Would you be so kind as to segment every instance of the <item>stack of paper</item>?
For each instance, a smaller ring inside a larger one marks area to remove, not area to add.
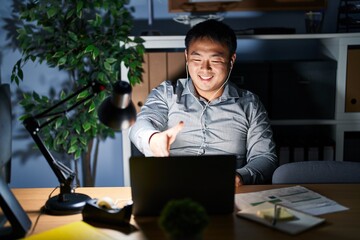
[[[283,215],[279,214],[275,220],[275,215],[270,214],[264,216],[264,213],[274,212],[274,204],[266,202],[256,206],[248,208],[238,212],[237,215],[263,224],[270,227],[292,234],[297,234],[317,225],[325,221],[325,219],[312,216],[292,209],[282,207],[278,208],[283,211]]]
[[[325,221],[325,219],[317,217],[314,216],[339,211],[347,210],[348,208],[341,205],[334,201],[306,188],[301,186],[294,186],[249,193],[236,194],[235,199],[236,206],[240,210],[237,214],[238,216],[253,220],[282,231],[292,234],[297,234],[321,223]],[[274,219],[276,214],[275,205],[278,205],[283,212],[280,211],[274,222]]]

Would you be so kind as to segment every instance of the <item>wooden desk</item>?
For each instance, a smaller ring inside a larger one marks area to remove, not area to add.
[[[334,200],[343,205],[350,208],[351,210],[322,215],[326,219],[325,223],[308,231],[295,236],[291,236],[248,220],[237,217],[235,215],[217,216],[212,216],[209,225],[204,234],[204,240],[213,239],[219,240],[236,239],[275,239],[279,240],[286,239],[314,239],[318,240],[323,239],[340,239],[344,240],[349,239],[359,239],[360,233],[360,184],[312,184],[308,185],[302,185],[329,198]],[[131,229],[124,229],[123,232],[116,230],[102,228],[102,230],[112,235],[117,239],[134,239],[138,240],[151,239],[161,240],[166,238],[159,228],[155,217],[145,217],[147,218],[134,219],[130,220],[133,227],[130,232],[125,232]],[[45,202],[52,189],[48,188],[13,189],[14,194],[22,206],[28,214],[34,226],[37,218],[40,214],[39,210]],[[131,199],[131,189],[127,187],[112,187],[110,188],[80,188],[76,191],[87,194],[93,198],[100,198],[106,196],[125,202]],[[82,214],[66,216],[51,216],[42,214],[39,219],[34,232],[29,231],[29,234],[35,234],[47,230],[72,222],[82,220]],[[257,191],[287,186],[289,185],[250,185],[241,187],[236,189],[237,193]]]

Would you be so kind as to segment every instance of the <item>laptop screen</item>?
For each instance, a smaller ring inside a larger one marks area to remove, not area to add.
[[[181,199],[188,198],[201,204],[206,210],[208,214],[221,214],[232,213],[234,209],[235,179],[235,165],[236,157],[232,155],[213,155],[209,156],[184,156],[162,157],[130,157],[130,175],[133,205],[133,214],[136,216],[155,215],[159,215],[161,211],[168,201],[175,199]]]

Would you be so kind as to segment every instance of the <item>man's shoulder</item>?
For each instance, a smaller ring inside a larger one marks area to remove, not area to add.
[[[241,88],[239,86],[232,82],[228,82],[229,88],[229,94],[234,97],[245,98],[257,98],[257,95],[249,90]]]
[[[166,80],[161,83],[155,88],[152,90],[149,96],[158,98],[162,98],[165,101],[173,101],[178,97],[176,96],[181,96],[184,89],[185,84],[187,84],[181,79],[179,79],[174,81],[170,80]]]
[[[169,94],[171,93],[177,95],[182,93],[187,83],[186,84],[186,79],[180,79],[176,80],[167,80],[163,83],[166,89],[166,90]]]

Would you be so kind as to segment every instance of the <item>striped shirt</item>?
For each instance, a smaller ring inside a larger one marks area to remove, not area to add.
[[[259,184],[270,183],[272,175],[278,164],[272,130],[269,121],[266,110],[257,96],[249,91],[238,88],[230,82],[226,84],[223,94],[210,102],[198,96],[190,79],[180,79],[175,83],[167,80],[152,90],[137,117],[136,123],[130,129],[129,136],[134,145],[146,156],[152,156],[148,141],[151,135],[156,132],[160,132],[172,127],[182,121],[184,122],[184,127],[178,134],[170,149],[170,155],[201,155],[205,154],[212,155],[229,154],[237,156],[237,164],[236,171],[240,176],[244,184]]]

